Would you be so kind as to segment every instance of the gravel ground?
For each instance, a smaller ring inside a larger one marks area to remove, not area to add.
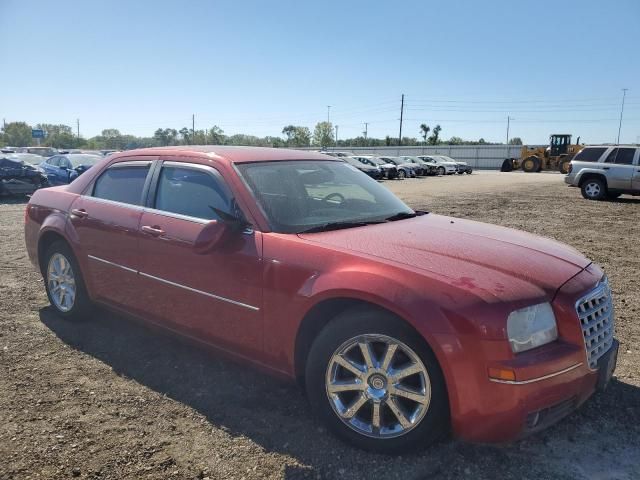
[[[472,445],[450,439],[426,451],[400,457],[377,456],[353,449],[332,438],[311,417],[308,404],[299,389],[213,355],[174,338],[150,330],[113,313],[99,310],[89,322],[75,325],[59,320],[47,306],[42,280],[29,263],[24,248],[22,227],[24,202],[0,200],[0,236],[3,255],[0,270],[0,479],[47,478],[144,479],[245,478],[400,478],[404,480],[437,478],[640,479],[640,279],[640,200],[625,196],[615,202],[589,202],[582,199],[578,190],[565,187],[559,174],[478,173],[468,176],[384,182],[413,207],[522,229],[569,243],[606,268],[614,292],[620,353],[616,377],[606,392],[594,396],[582,408],[557,425],[533,437],[508,445]]]

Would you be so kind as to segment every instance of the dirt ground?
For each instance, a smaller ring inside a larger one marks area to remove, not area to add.
[[[58,319],[47,306],[42,280],[26,258],[22,229],[24,202],[0,200],[0,405],[0,479],[57,479],[73,477],[101,479],[302,478],[321,479],[400,478],[404,480],[448,478],[491,479],[639,479],[640,471],[640,198],[622,197],[616,202],[590,202],[582,199],[578,190],[565,187],[559,174],[475,172],[471,176],[417,179],[384,183],[414,208],[523,229],[571,244],[605,268],[614,290],[620,353],[616,377],[606,392],[594,396],[579,410],[547,431],[509,445],[471,445],[451,439],[423,452],[399,457],[388,457],[361,452],[338,442],[313,420],[303,393],[294,385],[285,384],[167,336],[154,332],[115,314],[99,310],[87,323],[71,324]]]

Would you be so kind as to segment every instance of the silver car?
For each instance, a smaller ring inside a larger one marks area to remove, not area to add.
[[[573,157],[569,168],[569,172],[565,178],[565,183],[580,188],[584,198],[592,200],[614,199],[623,194],[640,195],[640,147],[632,145],[602,145],[600,146],[587,146]]]

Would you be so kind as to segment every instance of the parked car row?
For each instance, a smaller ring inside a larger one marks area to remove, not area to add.
[[[324,154],[340,158],[375,179],[401,179],[428,176],[472,173],[472,169],[466,162],[454,160],[450,157],[442,155],[393,156],[358,155],[348,152],[332,152],[322,151]]]
[[[1,149],[0,162],[0,195],[30,195],[40,188],[68,184],[101,160],[106,156],[116,152],[112,150],[60,150],[49,147],[12,147],[6,146]]]

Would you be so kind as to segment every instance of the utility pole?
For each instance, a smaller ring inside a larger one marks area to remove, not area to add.
[[[401,101],[401,108],[400,119],[399,136],[399,140],[398,145],[401,146],[402,142],[402,133],[403,119],[404,99],[404,94],[402,94]]]
[[[619,144],[620,142],[620,138],[621,128],[623,116],[624,106],[625,102],[626,92],[629,88],[623,88],[622,91],[623,91],[623,95],[621,109],[619,124],[619,127],[617,141],[616,143]]]
[[[195,144],[195,114],[192,114],[192,145]]]
[[[331,105],[328,105],[327,108],[327,123],[330,123],[330,111]]]
[[[338,125],[335,125],[335,140],[336,148],[338,145]]]
[[[80,138],[80,122],[78,118],[77,121],[77,137]]]
[[[365,147],[367,146],[367,142],[368,128],[368,123],[366,122],[364,123],[365,129],[363,133],[364,135]]]
[[[509,134],[510,122],[511,118],[509,115],[507,118],[507,127],[506,142],[507,147],[509,144]]]

